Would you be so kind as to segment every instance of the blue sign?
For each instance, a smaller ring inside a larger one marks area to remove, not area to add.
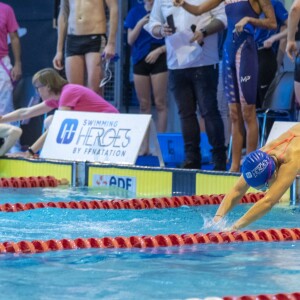
[[[76,130],[78,126],[78,120],[76,119],[65,119],[62,123],[57,136],[56,141],[59,144],[70,144],[72,141],[75,135]]]

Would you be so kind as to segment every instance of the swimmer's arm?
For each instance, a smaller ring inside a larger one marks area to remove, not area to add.
[[[224,198],[215,215],[214,220],[216,222],[217,222],[221,219],[236,206],[247,191],[249,188],[244,179],[242,175],[232,189]]]
[[[278,174],[276,180],[272,185],[269,190],[264,197],[253,205],[244,216],[243,216],[233,225],[232,230],[237,230],[247,226],[248,225],[257,220],[269,212],[275,204],[279,202],[279,201],[283,195],[288,189],[292,184],[297,175],[298,167],[296,162],[280,166]]]
[[[181,6],[187,11],[192,14],[197,16],[209,11],[216,7],[221,3],[224,1],[222,0],[208,0],[203,3],[199,5],[192,5],[188,3],[185,1],[182,3],[177,2],[174,0],[173,2],[175,6]]]

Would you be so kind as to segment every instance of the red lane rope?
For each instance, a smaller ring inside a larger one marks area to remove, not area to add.
[[[281,293],[273,295],[268,294],[264,294],[252,296],[250,295],[240,296],[236,297],[230,296],[223,297],[223,300],[300,300],[300,292],[296,292],[292,293]]]
[[[30,202],[22,204],[23,203],[8,203],[0,204],[0,211],[5,212],[16,212],[33,209],[46,208],[79,209],[136,209],[134,210],[143,209],[151,209],[176,208],[185,205],[189,206],[212,205],[220,204],[224,197],[224,193],[219,195],[203,195],[166,197],[158,198],[125,199],[103,200],[93,200],[85,201],[87,200],[64,202],[65,201],[55,202],[38,202],[34,203]],[[240,203],[254,203],[261,199],[264,195],[264,193],[250,193],[245,195],[241,200]]]
[[[16,177],[4,178],[0,178],[0,188],[24,188],[45,187],[56,187],[59,185],[64,185],[68,184],[68,180],[64,179],[59,180],[52,176],[40,176],[34,177],[36,176],[32,176],[28,177]]]
[[[213,232],[209,233],[180,234],[176,234],[149,236],[134,236],[126,237],[122,236],[112,237],[94,238],[96,237],[88,238],[64,239],[58,240],[52,239],[44,241],[40,240],[29,241],[23,240],[18,242],[8,241],[0,243],[0,253],[36,253],[52,251],[86,248],[143,248],[164,247],[179,246],[197,244],[244,242],[272,242],[295,241],[300,240],[300,228],[284,228],[280,229],[268,229],[252,231]]]

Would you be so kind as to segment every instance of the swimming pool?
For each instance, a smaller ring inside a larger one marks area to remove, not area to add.
[[[69,250],[31,254],[18,254],[6,253],[0,255],[1,275],[0,283],[6,299],[94,299],[178,299],[248,295],[290,293],[298,291],[300,279],[300,262],[298,258],[300,251],[300,243],[295,240],[285,242],[261,242],[210,244],[201,244],[169,247],[118,249],[90,249]],[[212,228],[206,228],[207,221],[216,211],[217,205],[191,207],[185,206],[177,208],[136,210],[94,210],[45,208],[11,213],[1,212],[0,242],[28,240],[71,239],[97,237],[131,236],[180,234],[202,232],[210,232]],[[123,198],[124,195],[109,196],[99,189],[40,188],[36,189],[10,189],[2,190],[1,203],[15,203],[81,200]],[[292,228],[298,226],[300,210],[296,207],[278,205],[266,216],[247,228],[251,230],[273,228]],[[238,206],[228,217],[229,224],[249,208],[248,203]]]

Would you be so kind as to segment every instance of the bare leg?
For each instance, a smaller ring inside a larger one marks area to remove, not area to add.
[[[85,85],[85,61],[83,56],[70,56],[66,58],[65,62],[66,74],[67,80],[71,83],[83,85]]]
[[[232,127],[231,132],[232,130],[232,163],[229,172],[239,172],[240,170],[240,163],[243,144],[244,131],[244,127],[241,109],[241,105],[236,103],[234,104],[230,104],[229,107]]]
[[[258,143],[258,125],[256,115],[256,106],[254,105],[249,105],[245,104],[243,105],[242,106],[242,110],[243,118],[245,123],[246,131],[246,148],[247,154],[257,149]]]
[[[143,114],[151,114],[151,82],[150,77],[141,75],[138,75],[134,74],[134,84],[137,95],[137,97],[139,101],[140,109],[140,113]],[[149,153],[149,132],[148,132],[145,137],[143,144],[141,148],[140,155],[144,155]]]
[[[295,99],[295,100],[299,107],[300,105],[300,82],[295,81],[294,83]]]
[[[157,118],[156,127],[158,132],[165,132],[167,127],[167,117],[168,113],[167,102],[167,89],[168,73],[166,72],[162,72],[164,73],[159,73],[151,76],[153,93],[154,95],[154,100],[157,112]]]
[[[103,73],[101,60],[100,55],[99,53],[87,53],[85,57],[86,61],[87,73],[87,86],[99,94],[102,95],[103,93],[102,88],[101,90],[99,86],[101,81],[103,77]]]

